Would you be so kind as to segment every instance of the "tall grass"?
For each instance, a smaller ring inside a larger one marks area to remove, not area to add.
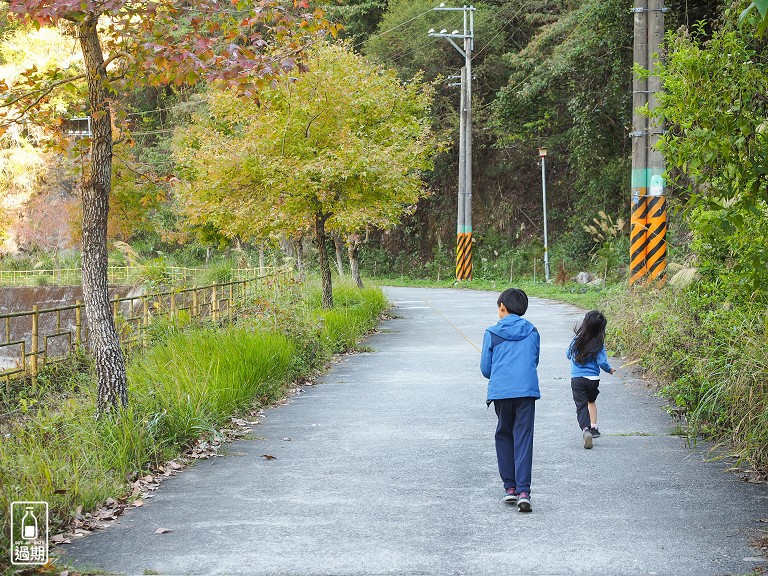
[[[380,289],[359,290],[340,285],[335,292],[336,306],[332,311],[320,311],[319,287],[313,286],[268,297],[255,293],[248,309],[238,310],[239,323],[229,328],[179,326],[158,330],[153,347],[129,360],[129,408],[96,420],[95,384],[89,375],[87,362],[72,363],[82,369],[72,375],[54,373],[49,379],[41,378],[42,386],[30,408],[0,422],[0,545],[7,550],[8,524],[7,512],[13,500],[47,500],[53,525],[59,527],[71,522],[79,505],[87,512],[109,497],[117,498],[127,493],[128,478],[153,469],[157,465],[180,454],[194,439],[216,432],[233,416],[255,405],[265,405],[283,396],[288,385],[295,379],[319,370],[332,353],[354,346],[361,337],[374,327],[387,302]],[[14,401],[4,397],[6,413]]]
[[[248,407],[255,399],[265,404],[278,397],[293,375],[296,346],[289,338],[281,334],[253,332],[243,328],[235,327],[224,331],[205,329],[182,333],[153,348],[130,364],[129,373],[133,401],[145,411],[145,416],[153,422],[153,431],[164,444],[176,445],[213,430],[232,414]]]
[[[752,304],[734,304],[715,301],[693,288],[666,291],[655,293],[630,292],[616,297],[610,305],[609,344],[631,357],[640,359],[652,377],[663,385],[661,392],[669,397],[671,404],[685,415],[691,436],[699,435],[731,445],[742,461],[764,469],[768,466],[768,313],[763,306]]]

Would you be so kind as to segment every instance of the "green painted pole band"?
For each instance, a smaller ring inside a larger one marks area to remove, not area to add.
[[[647,189],[649,185],[650,181],[651,174],[649,169],[645,168],[641,168],[639,169],[632,169],[631,174],[631,186],[633,189],[638,188],[643,189]]]

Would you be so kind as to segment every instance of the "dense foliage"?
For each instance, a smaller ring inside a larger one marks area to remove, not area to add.
[[[687,197],[687,219],[692,235],[691,249],[697,267],[705,280],[728,299],[764,301],[768,296],[768,210],[766,191],[768,183],[768,60],[765,43],[750,26],[737,26],[735,11],[726,12],[722,26],[706,42],[701,25],[696,27],[689,33],[668,35],[668,62],[660,69],[665,91],[661,98],[660,114],[670,125],[671,130],[662,142],[662,149]]]

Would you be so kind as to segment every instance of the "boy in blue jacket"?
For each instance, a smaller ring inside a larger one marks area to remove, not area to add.
[[[532,510],[530,496],[535,405],[535,400],[540,398],[537,370],[539,360],[540,338],[537,329],[528,321],[522,318],[528,307],[528,298],[524,291],[517,289],[506,289],[497,300],[499,322],[486,330],[483,342],[481,362],[481,371],[488,380],[487,404],[493,402],[498,421],[495,437],[495,443],[499,470],[504,486],[504,501],[511,504],[517,503],[518,511],[528,512]]]

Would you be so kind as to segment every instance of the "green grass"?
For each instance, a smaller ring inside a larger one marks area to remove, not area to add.
[[[496,291],[500,292],[509,287],[515,287],[523,290],[530,296],[569,303],[584,309],[594,309],[603,308],[609,299],[623,290],[623,285],[609,284],[606,288],[582,285],[571,282],[563,284],[535,282],[531,279],[522,279],[512,284],[491,280],[474,279],[470,281],[457,282],[452,278],[439,282],[427,279],[413,279],[399,276],[390,278],[380,277],[376,279],[377,283],[382,286],[387,285],[398,286],[465,289]]]
[[[763,305],[753,303],[731,304],[693,286],[689,289],[654,291],[630,291],[616,295],[609,306],[608,345],[631,359],[640,359],[650,378],[662,385],[661,393],[669,399],[674,411],[685,418],[684,429],[692,439],[700,436],[731,445],[741,462],[762,469],[768,469],[768,316]]]
[[[33,396],[17,390],[14,398],[3,397],[4,413],[19,406],[27,408],[0,422],[0,545],[7,550],[9,504],[15,500],[43,500],[49,503],[52,527],[62,527],[72,520],[78,505],[88,512],[110,497],[117,499],[128,492],[128,479],[179,455],[197,437],[213,435],[235,415],[282,398],[291,381],[321,370],[332,354],[354,347],[366,332],[372,330],[388,304],[380,288],[361,290],[342,284],[335,291],[336,305],[332,311],[319,310],[319,289],[314,283],[301,289],[287,290],[269,297],[255,293],[249,305],[238,311],[239,323],[223,329],[207,326],[156,330],[153,347],[129,359],[129,408],[96,420],[95,387],[87,361],[72,362],[74,373],[54,371],[38,380],[43,383]]]

